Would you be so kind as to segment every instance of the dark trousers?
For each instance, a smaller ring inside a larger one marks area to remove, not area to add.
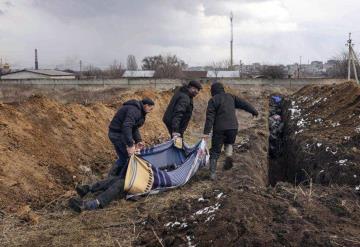
[[[224,144],[234,144],[238,130],[236,129],[230,129],[232,130],[215,131],[212,136],[212,140],[211,141],[212,143],[210,151],[210,159],[218,159],[221,153],[222,148]]]
[[[109,131],[108,135],[114,147],[117,154],[118,158],[111,168],[108,174],[109,178],[111,176],[119,176],[122,178],[124,178],[126,174],[127,164],[129,157],[126,149],[126,145],[123,140],[123,134],[110,131]]]
[[[95,198],[100,202],[100,206],[103,207],[107,206],[110,202],[117,199],[122,198],[125,196],[124,189],[124,179],[123,179],[119,177],[111,177],[106,179],[99,181],[95,183],[90,186],[90,191],[93,193],[101,191],[103,191]]]

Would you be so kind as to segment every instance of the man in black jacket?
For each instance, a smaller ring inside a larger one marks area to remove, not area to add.
[[[213,130],[212,139],[212,146],[210,152],[210,165],[211,179],[216,180],[216,171],[217,161],[220,155],[222,147],[225,143],[225,151],[226,159],[224,169],[230,169],[232,166],[232,153],[233,145],[235,141],[238,129],[238,122],[236,116],[236,109],[242,109],[250,113],[254,116],[258,116],[258,113],[252,105],[236,96],[225,92],[223,85],[220,83],[214,83],[211,87],[211,92],[212,98],[209,100],[206,115],[206,121],[204,129],[204,137],[208,138],[210,134],[211,130]]]
[[[69,200],[69,207],[79,213],[85,210],[93,210],[107,206],[112,201],[116,199],[125,197],[124,189],[124,185],[128,159],[137,149],[141,149],[143,145],[139,129],[144,124],[146,114],[152,111],[155,103],[149,98],[145,98],[141,101],[135,100],[130,100],[124,103],[122,107],[117,112],[111,122],[109,127],[109,131],[108,135],[115,148],[118,158],[118,159],[110,170],[107,178],[90,185],[79,185],[75,188],[79,196],[82,197],[90,193],[96,193],[100,192],[95,199],[85,201],[79,198],[74,197]]]
[[[201,84],[196,81],[190,81],[187,86],[183,86],[178,90],[176,92],[172,98],[167,108],[163,117],[163,121],[167,128],[171,137],[182,137],[188,125],[190,119],[192,115],[193,107],[193,99],[199,92],[202,88]]]
[[[124,177],[126,169],[124,169],[125,166],[129,157],[134,153],[136,149],[141,149],[143,146],[143,144],[139,129],[144,123],[146,114],[152,111],[154,106],[154,102],[150,98],[146,98],[140,101],[136,100],[130,100],[124,103],[122,107],[118,110],[111,122],[109,126],[109,130],[108,135],[115,148],[116,152],[118,156],[118,159],[110,170],[109,176],[117,176]]]

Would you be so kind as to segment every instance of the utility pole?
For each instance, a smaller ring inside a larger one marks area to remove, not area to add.
[[[348,56],[348,80],[350,80],[351,74],[351,48],[352,46],[351,33],[349,33],[349,38],[347,42],[347,46],[349,47]]]
[[[360,84],[359,83],[356,66],[355,61],[360,67],[360,64],[356,54],[354,50],[353,49],[353,45],[351,37],[351,33],[349,33],[349,38],[346,45],[347,46],[349,47],[348,58],[348,80],[352,79],[351,78],[351,64],[353,65],[354,75],[355,78],[358,84]]]
[[[82,61],[81,59],[79,63],[80,67],[79,73],[80,79],[82,75]]]
[[[230,16],[231,32],[230,48],[230,64],[232,70],[233,67],[233,14],[231,11]]]
[[[298,70],[297,68],[298,72],[297,78],[299,79],[300,77],[301,68],[301,64],[302,56],[300,56],[300,62],[298,66]]]
[[[38,58],[37,49],[35,49],[35,70],[38,70]]]
[[[240,60],[239,63],[239,75],[241,79],[242,77],[243,72],[242,69],[242,60]]]

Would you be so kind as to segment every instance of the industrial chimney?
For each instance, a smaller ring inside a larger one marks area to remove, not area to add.
[[[35,70],[38,70],[38,62],[37,49],[35,49]]]

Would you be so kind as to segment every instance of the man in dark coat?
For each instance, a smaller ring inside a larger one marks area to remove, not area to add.
[[[212,146],[210,152],[210,165],[211,179],[216,180],[216,171],[217,161],[220,155],[222,147],[225,143],[225,151],[226,159],[224,169],[230,169],[232,166],[232,151],[238,130],[238,123],[235,109],[241,109],[250,113],[254,116],[258,116],[258,113],[252,105],[236,96],[225,92],[223,85],[220,83],[214,83],[211,87],[211,92],[212,98],[209,100],[206,115],[206,121],[204,129],[204,137],[208,138],[210,134],[211,130],[213,130],[212,139]]]
[[[167,108],[163,117],[163,121],[167,128],[171,137],[182,137],[188,125],[190,119],[192,115],[193,107],[193,99],[199,92],[202,88],[201,84],[196,81],[190,81],[187,86],[183,86],[178,90],[176,92],[172,98]]]
[[[154,106],[154,102],[150,98],[146,98],[140,101],[136,100],[130,100],[124,103],[123,105],[117,112],[113,118],[109,126],[109,130],[108,135],[115,148],[118,158],[118,159],[110,170],[109,176],[118,176],[125,177],[125,170],[124,168],[128,159],[135,151],[135,150],[143,147],[143,144],[139,129],[144,123],[145,121],[146,114],[152,111]]]
[[[78,212],[85,210],[92,210],[104,207],[114,200],[125,196],[124,191],[124,180],[126,173],[128,158],[137,150],[142,148],[143,144],[139,129],[144,124],[146,114],[152,111],[155,103],[149,98],[145,98],[141,101],[135,100],[130,100],[124,103],[122,107],[119,109],[110,123],[108,135],[115,148],[119,160],[117,160],[110,170],[108,178],[91,185],[80,185],[76,187],[77,193],[82,197],[89,193],[101,192],[95,199],[84,201],[78,198],[71,198],[69,201],[69,207]]]

